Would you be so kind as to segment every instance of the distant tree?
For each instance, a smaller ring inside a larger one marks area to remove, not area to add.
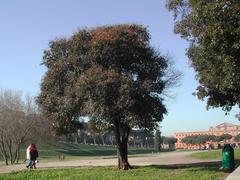
[[[112,130],[112,127],[109,127],[108,124],[104,123],[104,121],[99,118],[95,116],[91,116],[89,122],[88,120],[89,128],[89,129],[93,131],[96,135],[100,135],[103,145],[105,144],[104,136]]]
[[[182,143],[191,144],[192,141],[192,137],[191,136],[187,136],[182,139],[181,140]]]
[[[239,134],[234,137],[234,141],[239,142],[240,142],[240,134]]]
[[[229,134],[223,134],[221,135],[216,137],[216,141],[218,142],[223,141],[225,141],[232,138],[233,137]]]
[[[214,136],[210,135],[191,135],[193,136],[188,136],[182,139],[182,142],[187,144],[196,145],[200,145],[205,144],[205,143],[214,139]]]
[[[197,78],[200,85],[198,86],[195,94],[202,100],[207,99],[207,108],[212,107],[221,107],[226,113],[231,110],[232,106],[240,105],[240,28],[239,24],[240,14],[240,5],[239,0],[210,0],[212,1],[204,0],[168,0],[167,7],[170,10],[174,12],[175,23],[174,32],[181,35],[181,37],[186,39],[190,45],[187,51],[187,54],[191,62],[192,66],[197,73]]]
[[[136,129],[137,130],[131,130],[130,135],[131,138],[130,139],[129,143],[133,145],[135,147],[141,146],[142,147],[149,147],[153,145],[154,147],[154,135],[153,131],[149,131]]]
[[[90,129],[91,131],[91,135],[93,139],[94,143],[95,146],[96,144],[96,137],[99,133],[99,131],[96,125],[96,121],[94,119],[90,119],[88,122],[89,131]]]
[[[159,130],[157,129],[155,133],[155,142],[154,140],[155,143],[154,144],[156,152],[160,152],[161,148],[161,134]]]
[[[87,144],[88,128],[88,124],[86,122],[82,121],[81,123],[82,125],[80,129],[80,137],[81,137],[84,144]]]
[[[36,135],[40,135],[37,139],[41,139],[42,136],[47,137],[42,132],[48,132],[48,125],[46,125],[38,108],[34,102],[32,97],[28,96],[24,99],[21,92],[17,91],[9,90],[0,90],[0,152],[4,160],[6,165],[16,163],[18,163],[20,158],[20,149],[23,144],[31,140],[33,143],[36,139]]]
[[[177,139],[173,137],[164,137],[163,139],[163,143],[168,145],[169,147],[174,146],[177,141]]]
[[[41,105],[49,119],[53,120],[56,132],[61,133],[65,133],[80,116],[96,116],[110,126],[113,126],[116,140],[116,144],[118,152],[118,167],[121,169],[129,169],[130,167],[128,160],[128,139],[131,128],[137,128],[151,130],[157,127],[159,122],[163,120],[163,115],[167,113],[163,100],[163,95],[167,87],[174,85],[178,82],[179,74],[171,68],[168,59],[160,55],[160,53],[150,45],[150,36],[145,27],[133,24],[134,25],[117,25],[100,27],[88,30],[81,30],[68,39],[59,39],[51,42],[49,49],[45,51],[44,56],[43,64],[48,68],[41,85],[41,92],[38,97],[38,101]]]

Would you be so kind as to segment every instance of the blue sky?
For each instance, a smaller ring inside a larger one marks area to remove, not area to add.
[[[41,79],[46,70],[43,66],[39,66],[42,60],[43,52],[48,46],[48,42],[58,37],[69,37],[80,28],[89,28],[108,24],[129,23],[135,23],[142,24],[148,27],[152,38],[151,42],[153,46],[159,48],[162,53],[171,55],[176,64],[176,68],[183,72],[182,86],[173,89],[171,93],[176,97],[173,99],[166,99],[166,103],[168,110],[168,114],[161,123],[163,135],[172,135],[176,132],[189,131],[207,130],[209,126],[214,126],[224,122],[240,124],[234,116],[238,112],[237,108],[233,109],[229,116],[225,116],[223,111],[217,109],[206,111],[205,104],[192,95],[197,85],[194,72],[189,66],[188,60],[185,55],[185,51],[188,46],[187,42],[172,32],[173,28],[173,21],[172,14],[165,9],[165,0],[153,0],[149,1],[145,0],[122,0],[120,1],[112,0],[43,0],[39,1],[25,0],[9,0],[0,2],[0,87],[23,91],[31,94],[35,96],[39,93]]]

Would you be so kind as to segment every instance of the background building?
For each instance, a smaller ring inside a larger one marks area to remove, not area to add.
[[[204,144],[200,145],[191,145],[183,143],[181,141],[184,137],[196,135],[211,135],[220,136],[223,134],[230,134],[233,138],[228,141],[233,143],[233,140],[236,135],[240,134],[240,126],[229,123],[223,122],[225,123],[220,124],[215,127],[210,127],[208,131],[189,132],[183,132],[175,133],[175,137],[177,140],[177,142],[175,144],[176,149],[201,149],[205,146]]]

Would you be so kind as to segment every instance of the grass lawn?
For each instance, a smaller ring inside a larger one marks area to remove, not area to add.
[[[37,144],[37,146],[39,153],[39,161],[43,162],[50,161],[54,161],[58,160],[59,155],[63,155],[65,156],[65,160],[84,159],[95,158],[103,158],[116,157],[116,148],[112,146],[101,146],[78,144],[64,143],[60,143],[54,142],[56,143],[41,144]],[[147,153],[152,153],[153,149],[137,148],[129,148],[129,156],[140,156]],[[20,154],[20,163],[24,160],[26,152],[25,148],[22,148]],[[0,164],[4,164],[1,156],[0,159]],[[26,147],[27,149],[27,144]]]
[[[199,152],[191,154],[190,157],[201,159],[218,159],[220,160],[221,158],[222,150],[211,150],[209,151]],[[234,155],[236,160],[240,160],[240,149],[234,149]]]
[[[0,174],[0,180],[13,179],[43,179],[41,180],[50,179],[66,179],[73,180],[71,179],[82,180],[92,180],[90,179],[99,180],[110,180],[114,179],[115,180],[119,179],[130,180],[159,180],[157,179],[166,180],[193,180],[191,179],[198,180],[223,180],[228,174],[218,170],[216,167],[203,167],[181,168],[173,168],[157,166],[148,166],[144,167],[137,167],[132,170],[124,171],[115,169],[111,167],[83,167],[75,169],[58,169],[52,170],[54,169],[48,170],[28,170],[19,172],[4,174]]]
[[[99,158],[115,157],[117,153],[116,148],[112,146],[106,146],[88,145],[80,144],[60,143],[53,143],[51,144],[46,144],[40,145],[38,146],[39,152],[39,160],[48,161],[53,160],[57,160],[59,155],[62,154],[64,155],[66,160],[70,160],[82,158],[80,159]],[[151,153],[154,149],[136,148],[131,148],[130,147],[129,152],[130,157],[131,155],[135,156],[141,154]],[[24,152],[25,154],[25,149]]]

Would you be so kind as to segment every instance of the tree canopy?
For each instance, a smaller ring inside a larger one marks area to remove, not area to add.
[[[173,145],[177,142],[177,139],[174,137],[163,137],[163,142],[164,144]]]
[[[211,135],[193,135],[191,136],[187,136],[182,139],[182,141],[183,143],[195,145],[204,144],[207,142],[215,139],[215,136]]]
[[[223,134],[221,135],[216,137],[215,140],[216,141],[218,142],[227,140],[232,138],[232,135],[228,134]]]
[[[175,23],[174,32],[181,35],[181,37],[186,39],[190,45],[187,51],[187,55],[189,58],[192,66],[195,70],[197,74],[196,76],[199,82],[199,85],[196,90],[196,94],[200,100],[207,99],[207,108],[212,107],[221,107],[226,112],[230,111],[233,106],[240,105],[240,5],[239,0],[213,0],[209,1],[203,0],[168,0],[166,5],[168,9],[174,12]]]
[[[239,134],[234,137],[234,141],[239,142],[240,142],[240,134]]]
[[[128,25],[118,25],[98,27],[97,28],[80,30],[69,38],[56,39],[50,42],[49,47],[44,53],[43,64],[47,67],[47,71],[42,81],[41,88],[41,92],[38,98],[38,102],[42,107],[48,118],[53,121],[53,125],[57,133],[64,133],[73,128],[74,122],[78,122],[79,116],[94,116],[96,120],[101,120],[105,125],[114,127],[114,131],[118,150],[119,168],[128,169],[130,166],[127,159],[127,145],[129,133],[132,128],[136,128],[152,130],[158,126],[158,122],[162,121],[163,117],[167,112],[165,105],[163,103],[163,93],[166,88],[178,81],[178,74],[168,68],[170,68],[168,59],[160,55],[159,51],[154,48],[150,45],[150,35],[146,28],[140,25],[132,24]]]

